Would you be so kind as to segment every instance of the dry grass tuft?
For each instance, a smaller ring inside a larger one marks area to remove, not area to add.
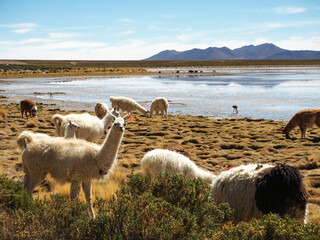
[[[300,161],[299,162],[297,165],[300,170],[310,170],[315,169],[320,167],[319,158],[314,155],[313,155],[309,157],[305,157],[304,160]]]
[[[28,120],[26,124],[28,128],[32,128],[36,127],[36,124],[34,120]]]
[[[18,128],[16,124],[15,123],[11,123],[10,126],[10,130],[13,132],[17,132],[17,128]]]
[[[5,120],[8,115],[6,110],[2,108],[0,108],[0,115],[4,121],[4,118]]]

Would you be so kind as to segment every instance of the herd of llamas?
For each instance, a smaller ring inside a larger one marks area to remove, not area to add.
[[[154,113],[157,115],[168,116],[168,101],[162,97],[154,99],[149,111],[131,98],[111,96],[110,99],[112,110],[103,102],[96,103],[95,108],[96,116],[86,113],[65,115],[55,114],[52,118],[52,122],[55,126],[57,137],[52,137],[45,134],[24,131],[17,137],[17,143],[22,152],[22,158],[24,173],[24,186],[28,193],[32,194],[34,189],[45,177],[48,173],[56,180],[61,183],[70,182],[70,199],[78,199],[81,183],[91,216],[95,217],[92,202],[92,187],[91,180],[96,179],[101,179],[116,168],[118,151],[125,131],[126,122],[131,118],[131,113],[137,111],[147,117],[151,117]],[[197,166],[189,157],[171,149],[155,149],[146,153],[141,161],[142,174],[149,175],[153,179],[165,171],[177,174],[183,174],[188,178],[199,178],[208,183],[211,190],[211,196],[217,204],[227,202],[234,209],[236,221],[248,221],[253,218],[259,218],[268,213],[276,213],[282,216],[288,215],[303,223],[307,222],[308,209],[307,204],[308,198],[305,186],[302,181],[302,176],[297,168],[284,164],[279,165],[261,164],[249,164],[231,168],[216,175]],[[296,113],[282,131],[288,139],[290,133],[295,127],[299,127],[301,131],[301,138],[305,138],[306,130],[315,124],[320,128],[320,109],[307,109]],[[27,118],[27,111],[30,117],[37,115],[37,106],[32,100],[25,99],[20,102],[22,118],[24,111]],[[101,146],[93,142],[96,140],[105,137]],[[120,112],[127,112],[127,116],[121,117]]]

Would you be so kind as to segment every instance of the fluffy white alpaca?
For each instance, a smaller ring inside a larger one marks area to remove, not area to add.
[[[134,100],[130,98],[124,97],[116,97],[112,96],[110,97],[110,101],[112,104],[112,108],[114,108],[119,111],[120,110],[122,110],[124,112],[129,112],[138,111],[146,116],[150,115],[149,114],[149,111],[148,111],[142,106]]]
[[[163,149],[155,149],[146,153],[141,162],[141,166],[144,174],[146,175],[149,174],[153,178],[157,177],[161,173],[168,171],[168,172],[178,174],[185,174],[189,178],[200,178],[210,184],[216,176],[208,171],[207,171],[200,168],[192,161],[187,157],[174,151]]]
[[[101,119],[103,119],[108,112],[109,112],[109,108],[108,108],[107,104],[106,104],[102,102],[97,102],[95,106],[95,112],[97,117]]]
[[[253,218],[261,218],[263,214],[272,213],[278,213],[281,217],[287,214],[291,217],[296,219],[301,222],[305,221],[307,210],[307,194],[304,186],[302,182],[302,177],[300,173],[296,168],[286,165],[281,165],[275,166],[268,164],[259,165],[257,164],[250,164],[248,165],[242,165],[220,173],[213,181],[211,187],[211,195],[217,204],[227,202],[235,212],[235,217],[237,221],[248,221]]]
[[[108,127],[111,123],[113,119],[111,115],[119,116],[119,113],[115,110],[111,110],[103,119],[99,119],[98,117],[90,115],[89,113],[75,114],[71,114],[63,116],[59,114],[55,114],[52,118],[52,121],[55,126],[56,132],[58,136],[64,136],[69,120],[74,122],[80,126],[80,129],[76,133],[76,138],[84,139],[92,142],[103,137],[105,134]]]
[[[150,111],[150,115],[152,116],[155,111],[157,116],[158,116],[160,111],[162,116],[164,116],[164,113],[167,117],[168,112],[168,107],[169,105],[167,100],[163,97],[159,97],[159,98],[154,99],[151,104]]]
[[[92,205],[92,187],[91,180],[103,178],[105,174],[112,171],[116,165],[118,152],[125,129],[127,116],[123,118],[110,115],[115,120],[102,145],[99,145],[80,139],[52,137],[46,138],[37,138],[28,131],[21,132],[17,140],[18,144],[24,141],[27,143],[22,154],[22,161],[25,174],[24,181],[24,186],[29,194],[32,194],[33,190],[45,177],[48,173],[56,180],[62,183],[67,182],[71,182],[70,199],[78,199],[81,183],[87,201],[90,206],[90,214],[95,217]]]

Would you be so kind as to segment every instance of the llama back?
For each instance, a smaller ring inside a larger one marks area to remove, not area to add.
[[[98,168],[89,160],[89,156],[95,156],[99,152],[100,146],[82,139],[76,139],[56,137],[52,137],[48,138],[34,138],[29,142],[22,155],[23,166],[30,172],[46,173],[47,172],[51,174],[53,178],[57,179],[60,182],[64,182],[69,181],[70,176],[74,176],[74,171],[76,171],[76,177],[83,181],[92,177],[92,172],[98,173],[98,169],[92,171],[92,168]]]

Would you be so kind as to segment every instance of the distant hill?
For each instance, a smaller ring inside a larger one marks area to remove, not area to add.
[[[210,47],[206,49],[197,49],[197,48],[185,51],[167,50],[163,51],[144,60],[302,60],[306,59],[310,60],[313,59],[315,60],[320,59],[320,51],[292,51],[280,48],[273,44],[269,43],[265,43],[257,46],[251,45],[245,46],[232,50],[226,47],[219,48],[215,47]]]

